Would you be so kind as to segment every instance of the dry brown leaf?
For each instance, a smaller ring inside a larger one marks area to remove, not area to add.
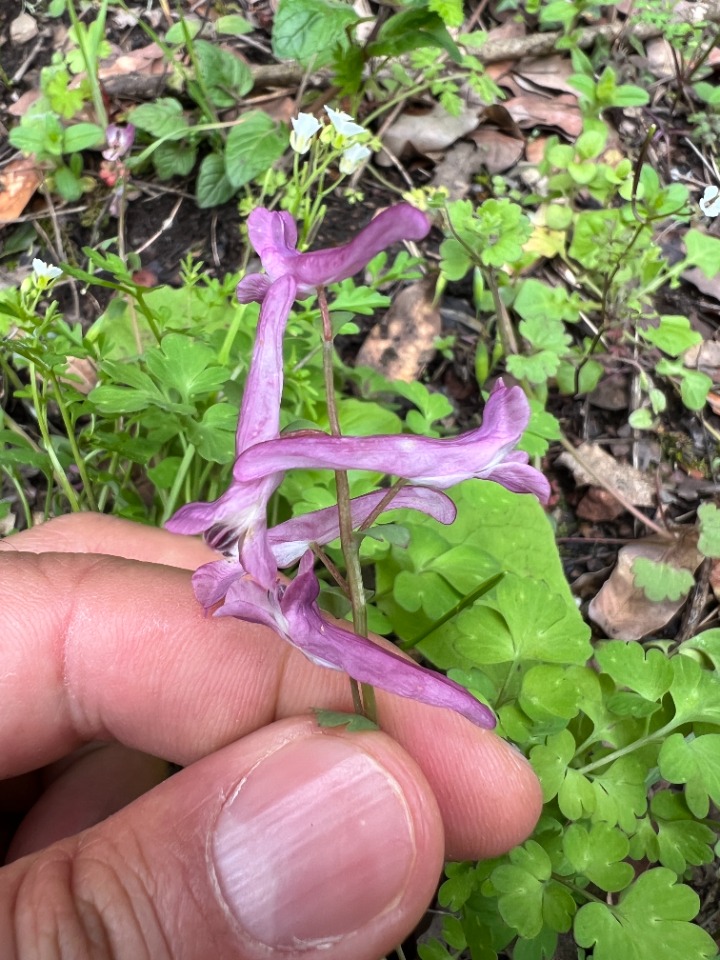
[[[42,181],[42,176],[33,159],[19,157],[9,163],[0,173],[0,224],[6,224],[15,221],[22,213],[30,199]]]
[[[524,142],[500,132],[489,128],[483,128],[472,132],[469,136],[475,143],[481,158],[481,164],[491,174],[500,173],[514,166],[522,155],[524,148]]]
[[[612,494],[603,488],[595,487],[590,487],[588,491],[582,498],[576,508],[576,513],[579,518],[595,522],[610,521],[616,519],[624,512],[625,508]]]
[[[582,116],[579,109],[576,97],[565,94],[550,98],[536,94],[526,94],[506,101],[504,106],[522,129],[538,125],[556,127],[571,137],[577,137],[582,131]]]
[[[643,557],[695,573],[703,558],[697,549],[697,530],[688,527],[687,532],[672,541],[648,538],[626,546],[621,549],[615,569],[594,599],[590,602],[588,610],[590,616],[608,637],[616,639],[638,640],[657,631],[666,625],[684,605],[686,596],[678,600],[650,601],[642,589],[635,586],[631,567],[636,558]]]
[[[37,22],[33,17],[26,13],[20,13],[10,24],[9,31],[11,42],[18,45],[24,44],[35,38],[39,33]]]
[[[30,106],[41,96],[41,91],[38,89],[27,91],[20,96],[18,100],[7,108],[7,112],[12,116],[21,117],[25,114]]]
[[[424,154],[443,150],[476,128],[478,124],[478,111],[474,109],[465,109],[457,116],[452,116],[437,103],[428,114],[404,114],[386,131],[383,140],[389,151],[397,157],[401,156],[406,147],[411,146],[419,153]],[[390,165],[390,160],[381,150],[376,159],[380,165]]]
[[[435,355],[435,341],[441,331],[440,313],[433,301],[434,279],[426,279],[408,286],[396,297],[381,322],[374,327],[358,352],[357,365],[369,366],[385,375],[388,379],[409,382],[415,381],[423,368]]]
[[[99,71],[100,79],[105,80],[112,77],[130,74],[161,75],[167,68],[163,61],[163,50],[155,43],[151,43],[143,47],[138,48],[127,53],[121,53],[109,62],[105,62]]]
[[[447,189],[449,200],[456,200],[464,198],[469,190],[472,177],[483,168],[483,159],[473,143],[465,141],[458,141],[447,150],[443,159],[436,165],[430,186]]]
[[[699,267],[695,267],[682,272],[682,279],[690,283],[705,295],[711,297],[716,300],[720,300],[720,274],[713,277],[709,278],[701,271]]]
[[[714,384],[720,384],[720,341],[706,340],[688,349],[683,356],[686,366],[699,370],[710,376]]]
[[[663,38],[656,38],[648,41],[646,45],[646,51],[647,57],[645,65],[652,75],[658,78],[667,78],[675,76],[676,68],[672,53],[672,48],[668,41]]]
[[[577,91],[566,81],[574,72],[571,61],[567,56],[557,54],[552,56],[524,59],[518,64],[515,70],[519,82],[526,80],[538,87],[561,91],[570,94],[576,99]]]
[[[620,462],[599,446],[586,442],[577,447],[577,453],[594,473],[587,472],[576,457],[565,451],[557,461],[570,470],[578,485],[598,485],[595,475],[603,480],[625,497],[629,502],[636,506],[653,506],[656,496],[656,486],[641,472],[628,464]]]

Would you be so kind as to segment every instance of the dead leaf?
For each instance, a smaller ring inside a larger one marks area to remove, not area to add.
[[[642,589],[635,586],[632,568],[635,559],[642,557],[689,571],[694,574],[703,559],[697,548],[697,530],[688,527],[677,539],[669,541],[654,537],[641,540],[623,547],[619,553],[616,567],[610,577],[589,605],[588,611],[591,618],[611,639],[638,640],[659,630],[667,624],[684,605],[686,596],[678,600],[650,601]]]
[[[30,199],[42,181],[42,176],[35,163],[33,158],[26,158],[18,157],[7,165],[0,173],[0,224],[5,224],[13,222],[21,215]]]
[[[676,70],[675,62],[672,53],[672,47],[666,39],[662,38],[656,38],[648,41],[646,45],[646,59],[644,64],[653,76],[660,79],[667,78],[675,76]]]
[[[524,148],[524,141],[489,128],[481,128],[470,133],[469,138],[473,140],[480,155],[482,166],[491,174],[496,174],[504,171],[514,166],[522,155]]]
[[[561,91],[569,94],[576,98],[578,92],[566,81],[574,72],[570,58],[558,54],[544,57],[524,59],[516,66],[515,71],[518,81],[527,80],[538,87]]]
[[[483,168],[483,158],[473,143],[461,140],[451,146],[446,152],[444,158],[437,163],[431,182],[431,186],[445,188],[448,192],[448,200],[454,200],[462,199],[469,191],[472,177]]]
[[[440,313],[432,298],[435,284],[434,279],[426,279],[406,287],[395,299],[381,322],[374,327],[358,352],[357,365],[369,366],[385,375],[388,379],[409,382],[416,380],[419,374],[435,353],[435,341],[441,331]]]
[[[699,267],[695,267],[682,272],[682,279],[688,282],[697,288],[703,294],[716,300],[720,300],[720,273],[709,279]]]
[[[7,112],[12,116],[21,117],[25,114],[30,106],[41,96],[41,91],[38,89],[27,91],[20,96],[18,100],[7,108]]]
[[[37,23],[35,19],[27,13],[20,13],[10,24],[9,30],[11,42],[18,45],[24,44],[35,38],[39,32]]]
[[[478,126],[478,110],[465,108],[458,116],[452,116],[437,103],[428,114],[404,114],[386,131],[382,142],[395,157],[401,156],[406,147],[412,147],[419,153],[424,154],[443,150]],[[377,162],[383,166],[387,166],[392,162],[381,150],[377,157]]]
[[[625,507],[607,490],[597,487],[590,487],[588,491],[582,498],[576,508],[576,513],[579,518],[596,522],[602,522],[616,519],[625,511]]]
[[[577,137],[582,131],[583,120],[576,97],[565,94],[550,98],[536,94],[525,94],[522,96],[513,98],[505,102],[504,106],[521,128],[525,129],[537,126],[549,126],[557,128],[573,138]]]
[[[586,442],[577,447],[577,454],[593,472],[588,472],[576,457],[567,452],[562,453],[557,462],[569,469],[578,485],[599,486],[596,477],[601,478],[620,493],[631,503],[636,506],[653,506],[656,498],[656,487],[641,472],[630,465],[617,460],[599,446]]]

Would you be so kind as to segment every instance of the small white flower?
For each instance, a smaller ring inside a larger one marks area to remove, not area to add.
[[[699,202],[699,205],[704,214],[709,217],[715,217],[720,215],[720,188],[714,185],[706,186],[703,196]]]
[[[364,127],[354,122],[351,116],[341,111],[337,111],[326,105],[324,108],[334,128],[338,134],[347,137],[351,137],[366,132]]]
[[[49,281],[58,278],[63,273],[62,269],[54,265],[45,263],[45,262],[35,257],[32,262],[32,268],[35,275],[38,279],[43,279]]]
[[[290,144],[293,150],[301,155],[305,153],[309,150],[312,138],[322,125],[313,115],[305,113],[299,113],[298,116],[291,119],[293,130],[290,136]]]
[[[370,155],[371,152],[369,148],[358,143],[355,143],[344,151],[339,164],[339,169],[342,174],[347,175],[353,174]]]

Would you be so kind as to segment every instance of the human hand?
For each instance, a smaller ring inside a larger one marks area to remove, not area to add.
[[[411,932],[434,894],[444,859],[474,859],[497,855],[524,839],[534,827],[541,805],[539,786],[529,765],[502,740],[453,713],[377,692],[383,732],[359,733],[317,727],[309,709],[351,710],[347,677],[314,665],[262,625],[204,617],[192,593],[188,571],[215,557],[203,543],[107,517],[89,514],[64,517],[0,543],[0,812],[17,823],[0,876],[0,943],[6,960],[110,958],[118,960],[251,960],[255,958],[376,960]],[[185,768],[170,779],[158,757]]]

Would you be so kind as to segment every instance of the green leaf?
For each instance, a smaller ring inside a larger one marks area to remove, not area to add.
[[[720,511],[713,503],[705,503],[698,508],[698,518],[700,522],[700,535],[698,543],[699,550],[707,557],[720,558]]]
[[[267,171],[283,153],[288,145],[289,140],[287,130],[278,126],[266,113],[257,110],[247,112],[231,130],[228,136],[225,149],[225,167],[228,180],[237,189]]]
[[[252,89],[253,83],[252,75],[247,65],[230,51],[206,40],[197,40],[194,45],[202,78],[212,103],[220,109],[236,105],[242,97]]]
[[[200,423],[192,423],[188,425],[188,436],[190,440],[196,447],[201,457],[208,461],[224,464],[231,463],[235,458],[235,433],[238,415],[238,408],[231,404],[225,403],[217,403],[208,408],[205,412]]]
[[[467,250],[457,239],[452,237],[443,241],[440,246],[441,269],[447,280],[456,281],[462,279],[472,266],[472,260]]]
[[[222,204],[229,200],[235,193],[235,188],[226,175],[224,158],[218,154],[212,152],[204,158],[199,168],[196,184],[196,193],[198,206],[202,209]]]
[[[378,725],[366,717],[352,713],[346,713],[320,709],[315,709],[314,711],[317,721],[319,727],[336,727],[343,726],[350,732],[358,732],[374,730],[378,729]]]
[[[632,570],[635,586],[641,588],[649,600],[656,602],[667,600],[677,601],[688,593],[695,581],[691,572],[660,561],[654,561],[644,557],[637,557],[632,564]]]
[[[219,17],[215,23],[215,27],[218,33],[233,36],[241,36],[250,33],[255,29],[253,25],[243,17],[237,14],[230,14]]]
[[[670,356],[677,357],[691,347],[703,341],[701,334],[691,329],[688,318],[681,315],[665,315],[660,317],[658,326],[638,329],[638,333],[646,340],[651,343]]]
[[[550,592],[545,582],[508,573],[498,585],[493,600],[464,611],[456,618],[460,636],[456,642],[457,651],[479,664],[504,662],[518,658],[525,660],[541,660],[551,663],[573,663],[584,664],[591,654],[588,628],[578,628],[577,610],[570,608],[564,596]],[[500,632],[493,611],[499,613],[507,628]]]
[[[687,886],[676,884],[676,874],[665,868],[656,868],[645,872],[622,894],[616,907],[598,903],[590,903],[580,908],[575,918],[574,931],[577,943],[584,948],[593,948],[593,960],[679,960],[699,960],[716,956],[717,950],[711,937],[702,929],[688,922],[698,913],[699,899],[696,893]]]
[[[695,411],[702,410],[705,405],[708,393],[713,386],[712,379],[706,374],[700,371],[685,369],[682,374],[681,389],[681,397],[684,404],[688,409]]]
[[[616,88],[610,105],[618,107],[643,106],[649,102],[649,93],[642,88],[634,85],[624,84]]]
[[[55,189],[65,200],[73,202],[79,200],[83,193],[83,185],[81,181],[75,174],[69,166],[62,164],[56,168],[53,174],[53,180]]]
[[[720,239],[713,237],[694,229],[689,229],[684,237],[688,265],[695,265],[703,272],[708,279],[713,279],[720,271]]]
[[[202,26],[201,21],[190,19],[184,19],[179,22],[174,24],[166,31],[165,38],[166,43],[175,45],[184,44],[194,39],[200,31]]]
[[[608,674],[618,686],[624,686],[635,691],[649,701],[658,701],[670,688],[674,675],[672,662],[660,651],[655,649],[645,649],[639,644],[620,641],[610,641],[601,645],[595,652],[595,656],[603,672]]]
[[[439,15],[447,27],[460,27],[464,19],[464,13],[462,0],[429,0],[428,5],[429,10]]]
[[[188,141],[168,141],[160,144],[154,152],[152,156],[154,167],[160,179],[167,180],[174,176],[186,176],[191,172],[196,161],[197,149],[194,144]]]
[[[105,139],[105,135],[102,127],[92,123],[77,123],[65,129],[63,137],[63,152],[70,154],[80,152],[91,147],[97,146],[103,143]]]
[[[671,661],[674,673],[673,681],[669,691],[675,705],[675,721],[676,725],[693,721],[703,721],[720,725],[720,677],[703,669],[693,660],[684,656],[674,656]]]
[[[531,939],[539,935],[546,923],[559,932],[569,930],[575,905],[570,892],[551,878],[551,860],[544,849],[535,840],[528,840],[524,845],[511,851],[509,855],[510,864],[502,864],[494,869],[490,877],[491,884],[498,896],[498,909],[504,921],[526,939]]]
[[[145,360],[149,371],[166,390],[176,390],[184,401],[191,401],[216,391],[228,380],[228,371],[215,363],[216,352],[208,346],[180,333],[171,333],[164,336],[160,346],[146,351]]]
[[[552,287],[546,283],[532,278],[520,281],[518,292],[513,303],[513,310],[524,320],[540,320],[555,323],[559,321],[575,322],[579,320],[579,304],[576,297],[570,295],[564,287]]]
[[[29,115],[22,120],[20,124],[11,130],[8,137],[9,143],[26,154],[60,156],[62,152],[63,138],[63,129],[59,120],[53,113]]]
[[[568,826],[563,838],[563,849],[568,859],[576,871],[607,892],[616,892],[625,888],[633,879],[634,869],[631,864],[623,862],[629,851],[628,839],[621,831],[604,823],[594,824],[588,832],[583,825],[575,823]]]
[[[660,860],[663,865],[682,875],[689,865],[696,866],[711,862],[713,858],[712,846],[717,838],[714,831],[704,824],[695,821],[682,796],[667,789],[653,795],[651,806],[652,819],[657,823],[656,852],[655,860]]]
[[[140,105],[130,112],[128,119],[139,129],[148,132],[156,139],[164,138],[181,139],[187,135],[190,130],[181,105],[175,98],[161,98],[153,102]]]
[[[547,803],[556,796],[565,778],[566,770],[575,753],[576,745],[572,735],[567,729],[547,737],[545,744],[534,747],[530,753],[530,761],[541,783],[544,803]]]
[[[720,804],[720,734],[709,734],[686,740],[681,733],[671,734],[661,747],[659,757],[659,765],[662,776],[671,783],[688,784],[692,789],[690,793],[686,793],[687,803],[691,804],[691,797],[696,798],[691,810],[699,819],[708,815],[708,797],[716,804]]]
[[[272,36],[273,53],[278,59],[295,60],[303,66],[317,68],[330,62],[334,49],[338,44],[346,46],[346,28],[358,21],[358,16],[350,5],[335,0],[282,0],[275,15]]]

